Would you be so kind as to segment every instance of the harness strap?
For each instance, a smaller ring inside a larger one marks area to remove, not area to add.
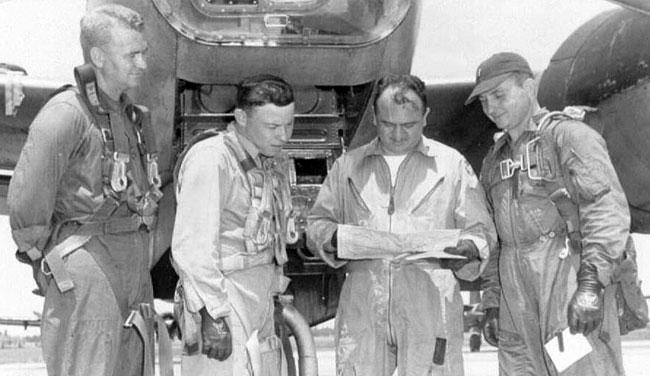
[[[219,262],[219,268],[225,275],[235,271],[272,263],[275,256],[274,253],[266,251],[255,254],[247,254],[239,253],[221,258]]]
[[[146,226],[148,228],[152,228],[156,221],[157,217],[156,215],[141,215],[135,214],[128,217],[123,217],[111,218],[104,221],[91,222],[81,223],[81,224],[76,233],[79,234],[95,235],[116,234],[138,231],[142,225]]]
[[[87,243],[94,235],[116,234],[137,231],[143,225],[151,228],[155,223],[156,219],[155,215],[147,216],[133,215],[129,217],[112,218],[106,221],[96,222],[81,223],[77,230],[63,241],[52,248],[41,261],[41,270],[44,275],[53,277],[60,291],[63,293],[72,289],[74,285],[71,277],[65,266],[63,259],[67,256]]]
[[[128,104],[125,110],[131,121],[140,126],[135,128],[137,138],[138,142],[138,146],[141,156],[145,157],[147,178],[151,190],[158,190],[162,184],[158,169],[158,156],[156,146],[156,141],[155,134],[151,125],[151,115],[149,110],[144,106],[132,104]]]
[[[91,237],[90,235],[74,235],[70,236],[50,250],[41,261],[41,271],[44,275],[53,277],[61,293],[64,293],[74,288],[74,284],[71,275],[67,270],[64,263],[63,258],[75,251],[87,243]]]
[[[550,191],[549,198],[555,205],[560,216],[566,224],[567,228],[568,243],[574,252],[579,252],[582,248],[582,237],[580,233],[578,205],[573,199],[568,189],[564,174],[561,172],[559,178],[550,180],[546,179]],[[557,146],[554,138],[551,132],[561,121],[574,119],[581,120],[584,116],[584,110],[581,115],[571,108],[567,108],[563,111],[556,111],[550,112],[543,116],[539,123],[537,131],[541,143],[549,145],[549,149],[554,151],[554,158],[557,158]],[[558,160],[557,169],[561,168]]]
[[[154,317],[155,321],[155,326],[157,334],[158,344],[158,355],[160,376],[173,376],[173,362],[172,343],[168,333],[166,324],[160,315],[156,314]]]
[[[149,303],[141,303],[138,309],[131,310],[128,317],[123,324],[125,328],[135,328],[139,335],[143,343],[144,357],[143,376],[154,376],[154,365],[150,356],[150,340],[154,334],[149,331],[151,326],[157,334],[159,347],[158,348],[160,371],[160,376],[173,376],[173,360],[171,348],[171,342],[164,322]]]

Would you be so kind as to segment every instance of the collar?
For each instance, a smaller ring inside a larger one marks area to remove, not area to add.
[[[98,98],[100,102],[100,106],[105,109],[109,111],[113,111],[118,112],[122,111],[130,101],[130,100],[126,93],[123,93],[117,101],[111,98],[100,88],[98,88]]]
[[[261,155],[257,147],[248,139],[242,134],[238,130],[234,122],[228,123],[227,130],[232,131],[236,136],[237,140],[242,148],[243,148],[244,152],[260,165],[261,165]]]
[[[377,137],[368,144],[368,146],[363,153],[363,157],[376,156],[382,156],[386,154],[380,144],[378,137]],[[435,149],[432,144],[425,144],[423,135],[420,140],[415,149],[407,154],[414,152],[418,152],[425,156],[433,158],[437,156],[437,153]]]
[[[539,124],[540,120],[549,112],[546,108],[542,108],[533,114],[529,122],[527,127],[520,137],[524,137],[528,133],[532,133],[537,131]],[[507,144],[512,144],[513,141],[512,138],[508,132],[499,132],[494,134],[496,137],[494,147],[494,151],[497,152]]]
[[[541,108],[540,110],[535,113],[532,117],[533,122],[535,123],[536,127],[539,127],[540,124],[539,124],[543,117],[549,113],[549,110],[545,108]]]

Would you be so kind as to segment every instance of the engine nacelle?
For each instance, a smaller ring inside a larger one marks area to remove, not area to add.
[[[555,54],[541,79],[539,94],[540,103],[552,110],[559,110],[568,105],[586,105],[597,108],[596,112],[586,119],[591,126],[602,134],[606,141],[612,161],[627,196],[632,216],[632,231],[650,233],[650,176],[650,37],[650,17],[640,12],[618,9],[603,13],[582,26],[567,39]]]

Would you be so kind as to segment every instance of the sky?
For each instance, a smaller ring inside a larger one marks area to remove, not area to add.
[[[476,67],[495,52],[508,51],[516,52],[527,58],[533,71],[541,71],[546,68],[553,54],[565,39],[582,24],[601,12],[618,8],[618,6],[603,0],[422,0],[423,10],[420,25],[420,31],[412,69],[413,73],[419,75],[427,82],[452,81],[450,82],[473,80]]]
[[[527,57],[534,71],[542,71],[559,45],[580,25],[602,11],[617,7],[603,0],[423,0],[423,8],[420,31],[412,71],[428,82],[468,81],[473,79],[476,66],[493,53],[506,50],[517,52]],[[82,2],[70,0],[0,0],[0,61],[24,66],[31,76],[73,82],[71,68],[81,62],[81,54],[78,45],[78,20],[84,9]],[[17,262],[14,257],[15,247],[10,235],[7,216],[0,216],[0,317],[34,317],[33,311],[42,310],[42,299],[33,295],[31,291],[35,286],[28,267]],[[640,241],[641,254],[646,253],[649,257],[642,261],[642,267],[650,274],[650,240]],[[650,282],[650,275],[644,279]],[[23,329],[14,327],[11,331]]]

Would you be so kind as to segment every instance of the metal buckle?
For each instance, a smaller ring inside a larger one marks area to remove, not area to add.
[[[128,316],[123,325],[124,327],[129,328],[133,327],[134,326],[134,322],[136,315],[138,315],[139,312],[136,310],[131,310]]]
[[[517,169],[522,168],[523,164],[523,157],[521,157],[516,162],[509,158],[509,159],[504,160],[499,163],[500,171],[501,176],[502,180],[508,179],[512,177]]]
[[[41,263],[40,268],[41,272],[46,276],[51,276],[52,274],[52,272],[47,264],[45,257],[41,259]]]
[[[149,184],[157,188],[161,188],[161,179],[159,174],[157,160],[157,156],[152,154],[146,154],[147,166],[147,175]]]
[[[540,170],[540,165],[539,161],[538,154],[533,148],[540,139],[540,137],[536,137],[530,141],[526,143],[525,148],[525,152],[526,166],[527,172],[529,179],[538,181],[543,179]],[[533,152],[535,157],[534,159],[536,163],[533,167],[531,161],[532,160],[531,155]],[[533,168],[531,168],[536,166],[537,174],[533,173]]]
[[[113,157],[113,165],[111,177],[111,188],[116,192],[120,192],[126,189],[128,181],[126,175],[126,163],[128,163],[130,159],[128,154],[114,152]]]
[[[106,143],[113,140],[112,133],[110,129],[106,128],[100,128],[101,133],[102,137],[104,143]]]

